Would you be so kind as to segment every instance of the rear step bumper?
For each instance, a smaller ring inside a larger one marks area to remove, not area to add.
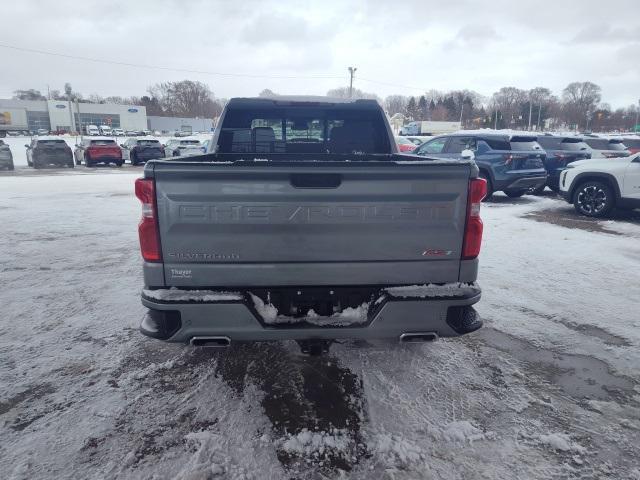
[[[170,342],[200,344],[200,339],[225,339],[226,344],[239,341],[307,340],[312,339],[400,339],[414,338],[426,342],[426,332],[432,340],[441,337],[454,337],[475,331],[482,326],[482,321],[472,305],[480,300],[481,292],[479,287],[475,284],[460,284],[459,288],[446,287],[446,296],[441,292],[436,295],[395,296],[385,293],[370,305],[368,317],[363,323],[343,326],[318,326],[303,322],[267,324],[256,309],[250,295],[245,293],[235,294],[210,292],[199,299],[179,300],[175,290],[163,290],[171,293],[168,300],[163,299],[158,290],[143,291],[142,302],[149,310],[141,322],[140,329],[143,334]]]

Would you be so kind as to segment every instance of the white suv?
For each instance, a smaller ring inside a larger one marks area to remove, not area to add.
[[[604,217],[615,207],[625,209],[640,208],[640,153],[629,157],[617,158],[584,160],[572,162],[560,175],[560,192],[566,201],[573,204],[578,213],[592,217]]]

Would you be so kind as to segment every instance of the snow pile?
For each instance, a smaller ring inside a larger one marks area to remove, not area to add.
[[[412,285],[411,286],[391,287],[384,289],[387,293],[394,297],[407,298],[423,298],[444,297],[465,296],[479,290],[478,286],[475,282],[471,283],[466,283],[454,282],[456,283],[436,284]]]
[[[406,465],[418,462],[425,458],[424,452],[417,446],[399,436],[385,433],[377,435],[374,451],[374,458],[383,460],[385,464],[392,465],[399,464]]]
[[[332,429],[331,432],[313,432],[303,428],[302,431],[295,435],[291,434],[283,441],[281,446],[282,450],[292,453],[308,455],[315,453],[322,455],[328,450],[335,451],[346,451],[349,446],[349,437],[344,431],[337,429]]]
[[[468,421],[456,421],[448,424],[442,432],[443,439],[454,442],[471,442],[485,438],[484,434],[481,430],[474,426]]]
[[[243,296],[237,292],[231,292],[207,290],[184,290],[173,287],[172,288],[156,290],[143,289],[142,293],[144,297],[162,301],[196,301],[205,302],[228,301],[233,301],[242,300]]]
[[[537,437],[542,444],[547,445],[556,450],[567,452],[571,451],[579,453],[586,453],[586,448],[585,448],[571,440],[568,434],[554,433],[551,434],[542,434]]]
[[[328,317],[321,316],[311,308],[304,317],[292,317],[284,315],[280,315],[276,307],[270,303],[266,304],[263,300],[255,295],[250,294],[257,312],[267,324],[291,324],[304,322],[320,326],[345,326],[362,323],[366,323],[369,307],[368,303],[364,303],[357,307],[348,307]]]

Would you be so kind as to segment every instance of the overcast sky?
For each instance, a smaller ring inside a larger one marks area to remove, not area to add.
[[[25,52],[0,47],[0,98],[9,98],[15,89],[61,89],[66,81],[84,95],[143,95],[150,84],[169,80],[194,79],[207,83],[218,97],[255,96],[265,87],[282,94],[324,94],[331,88],[348,85],[348,65],[357,66],[355,87],[384,96],[394,93],[416,96],[427,90],[472,89],[488,96],[504,85],[526,89],[545,85],[559,95],[568,82],[591,80],[603,88],[603,100],[616,107],[638,102],[640,95],[640,0],[430,1],[423,0],[381,1],[322,0],[318,1],[204,1],[140,0],[121,2],[83,0],[29,1],[3,1],[0,44],[91,58],[200,71],[272,77],[302,77],[306,78],[267,78],[230,76],[119,66]]]

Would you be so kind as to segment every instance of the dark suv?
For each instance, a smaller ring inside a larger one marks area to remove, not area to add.
[[[464,150],[470,150],[474,152],[476,164],[480,170],[480,177],[487,179],[487,199],[496,191],[503,191],[508,197],[520,197],[528,191],[542,187],[546,184],[547,174],[544,165],[546,154],[537,142],[537,137],[533,135],[502,133],[495,131],[485,133],[481,131],[470,131],[436,137],[418,147],[413,153],[417,155],[446,159],[458,159]]]
[[[582,137],[545,134],[539,136],[537,140],[538,144],[546,151],[546,157],[544,160],[544,164],[547,171],[547,186],[555,192],[559,192],[559,182],[560,172],[570,163],[574,161],[587,159],[591,159],[591,150]],[[534,190],[533,193],[539,194],[543,191],[545,186],[544,185]]]
[[[134,166],[152,159],[164,158],[164,152],[161,144],[158,139],[146,138],[142,139],[134,138],[130,138],[122,144],[123,154],[125,161],[127,157]]]

